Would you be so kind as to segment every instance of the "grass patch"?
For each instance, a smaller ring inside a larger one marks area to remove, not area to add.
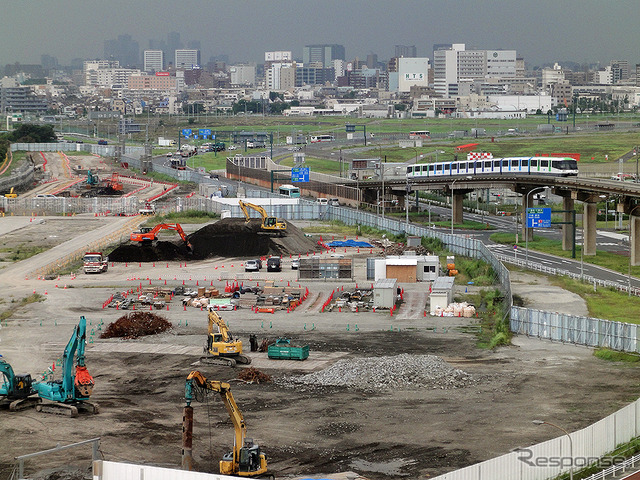
[[[480,330],[477,334],[478,339],[477,344],[478,348],[493,349],[502,345],[510,345],[512,334],[509,327],[509,317],[505,314],[504,295],[497,289],[484,289],[471,296],[472,303],[476,306],[476,310],[479,314],[481,319]]]
[[[607,268],[626,275],[629,268],[629,260],[627,256],[623,256],[615,253],[598,250],[596,256],[582,256],[583,262]],[[566,251],[562,250],[562,242],[558,240],[554,240],[548,239],[534,235],[533,240],[528,242],[528,249],[534,250],[564,258],[571,258],[571,251]],[[497,243],[515,245],[515,233],[495,233],[490,236],[491,240]],[[635,276],[640,276],[640,266],[631,266],[631,274]],[[581,245],[576,245],[576,259],[580,260]],[[517,246],[524,249],[526,245],[526,241],[518,241]]]
[[[640,361],[640,355],[636,354],[617,351],[612,350],[607,348],[600,348],[595,350],[594,355],[598,358],[609,361],[635,363]]]
[[[9,318],[19,309],[27,305],[45,300],[45,297],[39,294],[35,293],[23,298],[19,300],[12,299],[11,304],[8,309],[0,313],[0,322],[5,321]]]
[[[575,280],[568,277],[558,276],[549,277],[552,284],[576,294],[583,298],[586,302],[589,316],[599,318],[627,323],[640,324],[640,318],[638,318],[637,313],[640,308],[640,298],[634,296],[630,296],[626,293],[620,292],[612,288],[599,287],[594,291],[593,284],[582,283],[578,280]]]
[[[29,258],[45,251],[49,249],[49,247],[35,246],[28,246],[23,244],[16,247],[10,247],[0,248],[0,253],[6,253],[5,260],[16,262]]]
[[[154,226],[161,223],[197,224],[207,223],[213,219],[219,218],[218,214],[196,210],[187,210],[182,212],[171,212],[165,215],[158,215],[150,217],[145,224],[145,226]]]

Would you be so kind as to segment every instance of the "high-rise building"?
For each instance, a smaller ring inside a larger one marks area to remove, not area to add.
[[[417,52],[415,45],[406,46],[408,45],[395,45],[395,57],[413,58],[417,57]]]
[[[115,60],[119,61],[120,65],[127,67],[134,67],[139,65],[140,63],[139,47],[138,42],[134,41],[130,35],[119,35],[117,39],[107,40],[104,43],[104,58],[107,60]]]
[[[184,49],[179,49],[175,51],[175,62],[174,67],[177,69],[190,69],[199,68],[200,64],[200,50]]]
[[[333,44],[319,44],[317,45],[306,45],[303,50],[303,62],[306,66],[311,63],[320,62],[325,68],[329,68],[333,66],[332,62],[337,59],[340,60],[345,60],[345,50],[343,45]]]
[[[144,65],[143,69],[147,72],[151,72],[162,71],[164,67],[164,55],[162,50],[144,50]]]
[[[377,54],[372,53],[367,55],[366,66],[370,69],[376,69],[378,66],[378,58]]]
[[[630,79],[630,71],[629,62],[626,60],[611,60],[611,67],[613,79],[614,84]]]
[[[433,67],[435,92],[444,97],[454,96],[458,94],[458,87],[461,82],[467,82],[479,79],[491,78],[502,79],[515,78],[517,69],[516,50],[466,50],[465,44],[451,44],[450,46],[440,45],[434,46]]]
[[[41,64],[43,68],[43,69],[47,70],[55,68],[59,67],[58,66],[58,60],[56,57],[45,54],[41,55]]]

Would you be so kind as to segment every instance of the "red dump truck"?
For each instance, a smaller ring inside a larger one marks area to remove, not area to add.
[[[83,269],[85,274],[92,273],[102,273],[108,271],[108,257],[103,256],[102,252],[86,252],[83,258]]]

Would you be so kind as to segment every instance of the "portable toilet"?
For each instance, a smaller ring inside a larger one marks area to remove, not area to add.
[[[374,299],[374,306],[382,308],[392,308],[395,304],[397,292],[397,279],[381,279],[375,282],[373,291]]]

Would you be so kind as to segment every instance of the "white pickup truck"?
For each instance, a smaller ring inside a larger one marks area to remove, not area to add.
[[[108,271],[108,257],[104,257],[101,252],[86,252],[83,258],[83,269],[85,274],[92,273],[102,273]]]

